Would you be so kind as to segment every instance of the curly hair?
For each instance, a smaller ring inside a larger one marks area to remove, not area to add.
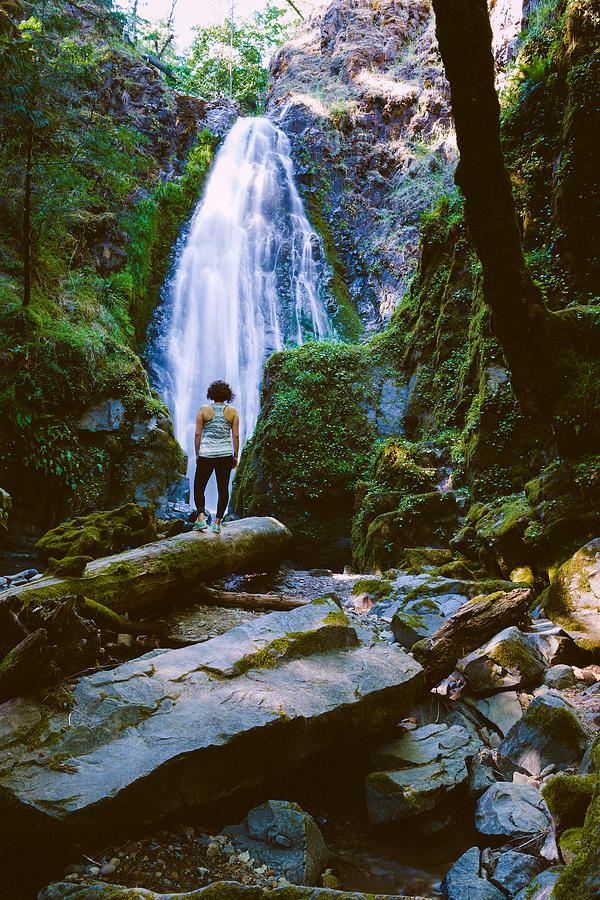
[[[207,398],[216,402],[231,402],[235,396],[230,386],[225,381],[217,380],[210,384],[207,390]]]

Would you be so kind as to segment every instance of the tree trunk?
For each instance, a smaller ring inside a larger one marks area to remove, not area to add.
[[[500,139],[499,104],[494,81],[494,61],[491,47],[492,35],[486,0],[433,0],[438,43],[451,89],[452,108],[460,157],[455,180],[465,196],[465,211],[470,234],[483,269],[483,295],[492,312],[494,328],[512,375],[513,388],[523,410],[532,416],[547,417],[562,389],[562,376],[553,360],[549,332],[551,315],[548,311],[526,265],[509,176],[504,161]]]
[[[227,524],[220,536],[195,532],[185,533],[89,563],[80,577],[54,577],[50,575],[0,593],[0,613],[4,603],[15,603],[15,597],[22,606],[68,595],[77,595],[100,604],[119,614],[156,610],[190,596],[204,582],[211,582],[225,574],[251,570],[281,556],[291,536],[286,527],[273,518],[252,517]]]
[[[31,295],[31,194],[32,172],[33,142],[33,126],[31,123],[28,128],[26,157],[25,180],[24,202],[23,211],[23,249],[24,281],[23,306],[29,306]]]
[[[427,686],[431,688],[452,672],[459,659],[476,649],[506,627],[519,624],[527,615],[532,599],[531,588],[520,588],[505,594],[494,594],[472,599],[464,604],[430,637],[420,641],[412,647],[412,652],[416,660],[424,667]]]

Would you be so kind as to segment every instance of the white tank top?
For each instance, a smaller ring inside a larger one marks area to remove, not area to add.
[[[225,406],[219,405],[211,404],[214,415],[210,421],[204,422],[199,449],[199,456],[212,458],[217,457],[232,456],[233,453],[231,439],[232,424],[225,418],[224,414]]]

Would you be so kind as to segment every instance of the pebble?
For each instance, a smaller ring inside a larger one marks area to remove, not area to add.
[[[110,876],[116,872],[116,866],[110,863],[103,865],[100,869],[100,875],[105,876]]]
[[[228,843],[222,847],[222,853],[227,856],[230,856],[235,853],[235,849],[232,844]]]
[[[210,843],[207,849],[206,854],[208,858],[214,858],[218,855],[219,851],[219,846],[215,843]]]
[[[89,874],[95,876],[100,874],[100,868],[97,866],[93,866],[89,867],[88,872]]]

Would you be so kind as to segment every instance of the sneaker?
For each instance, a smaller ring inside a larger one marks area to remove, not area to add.
[[[207,530],[208,529],[208,525],[206,521],[198,522],[198,521],[193,525],[193,530],[199,532],[203,532]]]
[[[214,533],[221,533],[221,525],[215,523],[212,527],[213,534]]]

